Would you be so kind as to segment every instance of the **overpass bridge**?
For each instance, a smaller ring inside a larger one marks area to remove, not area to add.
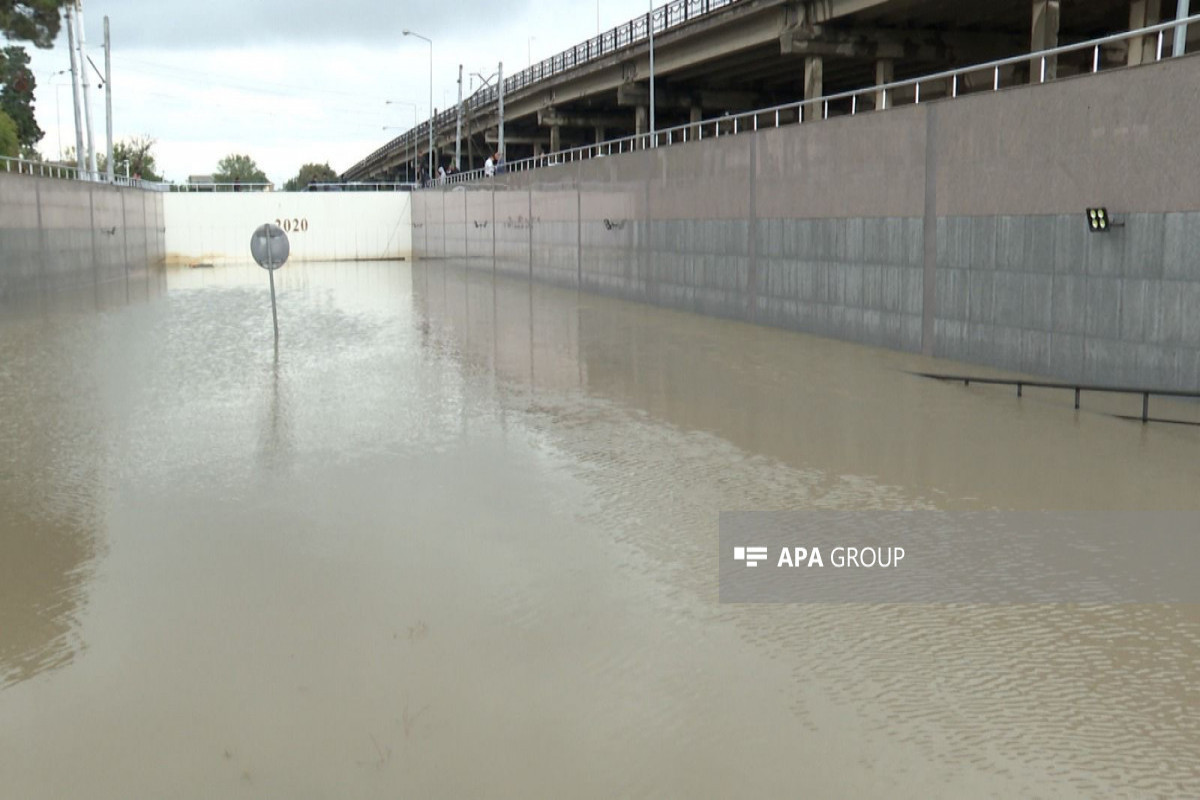
[[[615,28],[504,79],[503,116],[505,157],[512,160],[647,132],[649,116],[649,24],[654,31],[656,129],[854,90],[1137,29],[1172,19],[1188,10],[1185,0],[808,0],[675,0]],[[342,174],[346,181],[399,180],[427,161],[430,124],[436,162],[451,163],[458,134],[458,109],[448,109],[379,148]],[[483,88],[462,102],[461,169],[477,168],[499,146],[502,99],[495,85]],[[1152,61],[1157,43],[1148,38],[1142,45],[1123,43],[1103,49],[1101,67]],[[1005,86],[1042,79],[1029,64],[1008,64],[999,79]],[[1050,64],[1051,78],[1088,68],[1067,62]],[[986,87],[966,84],[956,89],[995,88],[985,76]]]

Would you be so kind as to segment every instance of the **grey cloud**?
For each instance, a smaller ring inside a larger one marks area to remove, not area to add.
[[[90,0],[84,3],[89,40],[99,40],[102,16],[111,17],[114,42],[125,48],[153,48],[204,49],[223,46],[241,47],[258,43],[274,45],[282,43],[307,44],[357,43],[368,45],[395,43],[407,27],[433,38],[450,35],[460,37],[483,34],[497,29],[498,16],[509,18],[523,14],[532,0],[499,4],[482,0],[454,0],[450,2],[389,2],[382,0],[200,0],[196,2],[152,0]]]

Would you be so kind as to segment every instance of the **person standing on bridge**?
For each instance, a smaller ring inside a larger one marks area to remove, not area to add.
[[[496,156],[489,156],[484,163],[484,173],[485,177],[491,177],[495,175],[495,162]]]

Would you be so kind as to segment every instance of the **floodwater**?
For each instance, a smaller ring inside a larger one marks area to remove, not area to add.
[[[1076,413],[1070,396],[937,384],[905,370],[956,365],[508,280],[445,263],[291,264],[279,273],[280,342],[273,348],[266,275],[255,267],[168,271],[164,286],[139,297],[46,299],[0,310],[0,796],[5,798],[748,797],[1200,797],[1200,609],[1189,606],[734,606],[717,604],[717,513],[732,509],[1198,509],[1200,427],[1134,424],[1102,412],[1138,413],[1140,401],[1089,401]],[[1155,414],[1196,415],[1195,407],[1163,405]]]

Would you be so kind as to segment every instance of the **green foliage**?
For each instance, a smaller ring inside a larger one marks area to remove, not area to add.
[[[121,177],[139,178],[146,181],[158,182],[164,180],[157,172],[156,158],[152,150],[157,141],[147,135],[120,140],[114,143],[114,175]],[[76,150],[72,145],[65,149],[62,162],[73,166],[76,162]],[[101,150],[97,152],[97,170],[101,173],[106,172],[107,162],[107,154]]]
[[[114,143],[114,174],[123,176],[127,174],[134,178],[139,177],[143,180],[156,182],[162,180],[161,176],[157,173],[155,157],[152,150],[156,140],[148,136],[142,136],[122,140]]]
[[[59,32],[61,21],[60,9],[70,5],[71,0],[0,0],[0,35],[10,40],[22,40],[29,41],[42,48],[51,47]]]
[[[0,50],[0,109],[16,123],[20,144],[33,147],[45,135],[36,122],[33,107],[34,92],[36,81],[33,73],[29,68],[30,58],[22,47],[10,46]],[[5,0],[0,0],[1,6]]]
[[[20,145],[17,133],[17,127],[15,122],[4,112],[0,110],[0,156],[9,157],[17,157],[20,150]]]
[[[321,164],[311,163],[303,165],[296,177],[288,180],[284,185],[284,191],[303,191],[310,183],[336,182],[340,179],[338,174],[327,163]]]
[[[230,154],[219,161],[213,180],[219,183],[268,183],[268,179],[250,156],[244,155]]]

